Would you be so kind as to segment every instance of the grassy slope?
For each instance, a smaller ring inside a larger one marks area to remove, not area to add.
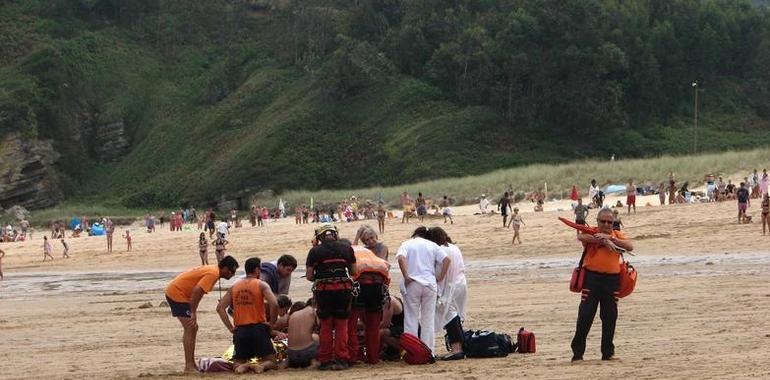
[[[396,206],[402,192],[407,191],[414,195],[419,191],[430,197],[437,199],[446,194],[454,198],[460,203],[471,203],[476,201],[481,193],[487,193],[490,198],[495,199],[505,191],[510,183],[516,192],[528,192],[541,188],[547,183],[550,197],[567,197],[572,186],[576,185],[584,197],[591,179],[595,178],[600,185],[611,184],[624,184],[630,177],[640,184],[651,182],[655,184],[667,180],[668,171],[674,172],[679,185],[689,180],[692,189],[703,184],[705,174],[709,173],[731,179],[736,183],[755,169],[761,170],[770,166],[770,147],[752,150],[681,156],[664,156],[656,158],[612,161],[583,160],[554,165],[536,164],[516,168],[496,170],[485,174],[427,181],[398,186],[358,188],[339,190],[309,191],[289,191],[280,196],[290,207],[309,202],[311,196],[316,203],[335,202],[356,195],[361,199],[378,200],[380,192],[391,206]],[[271,206],[278,203],[277,197],[257,198],[257,202]]]
[[[388,83],[369,88],[343,101],[334,101],[326,97],[311,73],[276,65],[269,50],[256,40],[237,47],[234,55],[238,64],[228,72],[222,46],[182,49],[172,59],[138,43],[129,31],[109,27],[93,30],[81,24],[65,25],[31,16],[17,8],[2,19],[24,20],[3,26],[14,33],[25,30],[25,37],[10,44],[18,57],[5,61],[4,69],[49,79],[62,92],[51,112],[39,120],[42,138],[70,135],[77,126],[72,123],[86,101],[96,103],[101,111],[98,122],[126,121],[132,131],[135,145],[120,163],[97,164],[75,143],[63,138],[56,147],[63,153],[62,172],[75,179],[68,186],[75,202],[134,207],[174,206],[184,201],[199,205],[247,189],[344,189],[417,182],[424,179],[462,177],[535,162],[564,162],[578,157],[654,155],[689,152],[692,133],[689,119],[675,120],[669,124],[641,130],[619,130],[603,136],[599,141],[586,141],[574,136],[555,136],[546,132],[507,127],[500,115],[486,107],[461,107],[449,101],[437,88],[408,77],[395,77]],[[767,121],[717,113],[704,94],[700,133],[700,151],[750,148],[770,142]],[[457,190],[453,180],[426,191],[432,194],[447,192],[459,197],[475,195],[481,189],[495,190],[499,184],[510,183],[529,189],[544,179],[552,183],[582,183],[589,172],[562,173],[549,171],[536,180],[497,172],[487,175],[500,180],[464,180]],[[233,87],[216,96],[222,84],[236,77]],[[698,176],[714,167],[693,170],[691,175]],[[336,199],[348,191],[341,191],[328,199]]]

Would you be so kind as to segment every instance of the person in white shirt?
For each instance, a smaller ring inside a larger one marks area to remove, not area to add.
[[[441,359],[446,360],[457,360],[465,358],[462,346],[464,336],[462,326],[462,322],[466,317],[467,293],[467,284],[463,257],[459,248],[453,244],[443,229],[437,227],[430,229],[431,240],[438,245],[447,255],[451,262],[444,281],[438,283],[438,297],[435,318],[435,329],[438,333],[442,328],[446,330],[447,341],[450,349],[450,354]]]
[[[419,337],[422,342],[434,352],[435,338],[434,328],[438,286],[437,282],[443,282],[452,261],[443,250],[436,244],[429,240],[430,234],[428,229],[421,226],[414,231],[412,238],[402,243],[398,250],[396,255],[403,278],[400,288],[404,301],[404,331],[418,336],[418,326],[421,327]],[[440,274],[436,274],[437,265],[441,265]]]
[[[593,207],[596,207],[594,200],[595,197],[599,191],[599,187],[596,185],[596,181],[597,180],[593,179],[591,181],[591,185],[589,186],[588,195],[590,203]]]
[[[486,214],[488,211],[489,202],[486,198],[485,194],[482,194],[479,203],[479,207],[481,214]]]
[[[229,228],[227,223],[225,220],[221,220],[219,224],[217,224],[217,232],[220,236],[220,237],[224,239],[227,235],[229,231]]]

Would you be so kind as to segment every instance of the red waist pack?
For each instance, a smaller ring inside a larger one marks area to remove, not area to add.
[[[584,279],[585,272],[582,267],[587,251],[584,247],[582,255],[577,267],[573,269],[571,278],[570,283],[570,292],[580,293],[582,290]]]
[[[619,275],[619,285],[618,298],[623,298],[629,295],[634,291],[638,275],[638,273],[632,265],[627,262],[624,259],[620,266],[621,269]]]
[[[526,330],[522,327],[519,331],[517,337],[517,345],[519,353],[536,353],[536,341],[535,334]]]

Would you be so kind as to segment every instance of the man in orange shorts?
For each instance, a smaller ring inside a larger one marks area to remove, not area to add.
[[[203,295],[211,291],[220,278],[230,279],[235,273],[239,266],[236,260],[230,256],[226,256],[216,265],[207,265],[194,268],[179,275],[169,283],[165,291],[166,298],[173,316],[178,318],[183,327],[183,344],[185,355],[185,372],[198,372],[195,362],[194,355],[198,327],[197,323],[196,312]]]

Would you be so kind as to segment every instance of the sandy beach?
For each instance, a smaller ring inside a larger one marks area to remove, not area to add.
[[[335,374],[300,370],[275,371],[261,376],[272,378],[302,378],[335,376],[341,380],[368,377],[374,372],[381,379],[422,378],[485,379],[499,377],[537,379],[597,378],[679,379],[770,378],[770,313],[770,236],[762,236],[758,201],[752,200],[753,224],[738,225],[736,201],[658,207],[657,196],[637,197],[637,214],[622,217],[626,233],[634,240],[636,257],[628,257],[641,274],[635,293],[620,301],[615,345],[618,361],[601,362],[599,349],[600,323],[598,314],[589,337],[585,363],[571,364],[570,340],[574,331],[579,295],[568,292],[568,278],[582,251],[573,231],[560,223],[557,216],[573,218],[568,202],[548,202],[544,213],[532,213],[532,203],[520,203],[523,214],[522,245],[511,246],[512,230],[503,228],[500,216],[473,215],[477,206],[455,207],[455,224],[444,224],[442,218],[425,219],[425,226],[442,225],[462,250],[466,261],[470,296],[467,329],[483,329],[514,334],[522,326],[537,334],[537,354],[515,354],[499,359],[472,359],[421,366],[387,362],[376,366],[362,365]],[[42,262],[42,232],[37,232],[31,241],[0,245],[8,254],[2,261],[5,280],[0,282],[0,379],[180,378],[183,365],[180,325],[161,304],[165,284],[179,272],[200,264],[197,252],[198,230],[170,232],[167,225],[150,235],[138,225],[117,228],[113,253],[107,255],[104,237],[69,239],[71,259],[61,259],[61,243],[54,242],[54,262]],[[315,224],[295,225],[292,217],[260,227],[233,229],[228,252],[241,262],[254,255],[270,261],[285,253],[291,254],[304,264]],[[196,356],[218,356],[229,346],[231,337],[213,310],[220,293],[216,288],[201,301]],[[397,247],[418,225],[416,219],[407,224],[391,218],[381,239],[390,247],[392,264]],[[310,283],[301,278],[303,265],[293,275],[291,298],[304,301],[310,294]],[[376,220],[338,224],[343,237],[352,238],[361,223],[376,225]],[[122,234],[126,228],[132,230],[134,251],[126,254]],[[397,294],[399,275],[395,270],[391,292]],[[437,353],[444,353],[442,336],[438,336]],[[233,280],[220,283],[225,290]],[[619,198],[608,197],[607,205]],[[595,221],[593,209],[588,221]]]

